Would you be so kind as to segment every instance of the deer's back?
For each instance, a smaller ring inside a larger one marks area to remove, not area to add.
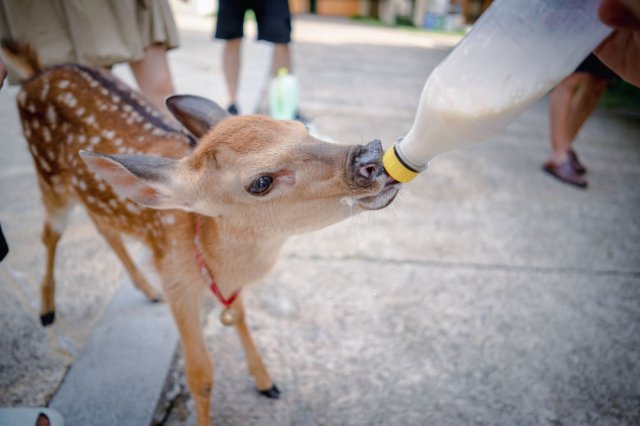
[[[74,64],[69,64],[46,69],[25,82],[18,96],[18,106],[23,129],[43,190],[62,198],[73,198],[82,202],[94,219],[116,228],[123,232],[148,240],[157,236],[167,213],[145,208],[114,193],[108,184],[90,172],[78,153],[81,149],[106,154],[155,154],[173,158],[181,158],[190,152],[189,139],[177,126],[167,120],[139,95],[107,72]]]

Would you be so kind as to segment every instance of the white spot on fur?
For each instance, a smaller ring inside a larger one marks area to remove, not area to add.
[[[33,156],[36,157],[38,156],[38,153],[35,146],[33,145],[29,145],[29,149]]]
[[[91,204],[95,204],[96,200],[95,197],[91,196],[87,196],[87,199],[86,197],[87,202]]]
[[[40,124],[38,120],[34,119],[31,122],[31,127],[36,130],[40,128]]]
[[[86,140],[86,136],[81,134],[81,135],[78,136],[78,142],[80,143],[84,143]]]
[[[95,117],[94,115],[90,115],[86,117],[85,122],[86,124],[90,125],[95,123]]]
[[[127,203],[126,204],[126,208],[130,213],[134,214],[138,214],[142,211],[138,207],[130,202],[129,202]]]
[[[106,185],[102,182],[100,182],[97,187],[98,187],[98,190],[103,191],[107,190],[106,189]]]
[[[146,123],[143,125],[143,129],[146,130],[150,130],[152,128],[152,124],[150,123]]]
[[[85,110],[85,108],[81,107],[79,107],[76,111],[76,116],[80,117],[81,116],[84,114]]]
[[[120,97],[116,95],[113,95],[112,97],[112,101],[116,103],[120,101]]]
[[[108,202],[108,203],[111,207],[116,208],[118,207],[118,201],[117,203],[116,199],[110,199]]]
[[[27,97],[26,93],[23,89],[18,95],[17,100],[18,104],[20,107],[24,107]]]
[[[163,216],[163,222],[168,225],[172,225],[175,224],[175,216],[170,214]]]
[[[31,113],[34,114],[36,111],[35,105],[33,103],[29,103],[27,106],[27,110]]]
[[[67,92],[63,95],[62,100],[62,102],[68,106],[74,108],[77,104],[77,100],[73,95],[72,93],[68,92]]]
[[[102,132],[102,134],[105,138],[109,139],[113,139],[115,135],[115,132],[110,130],[108,131],[106,130]]]
[[[115,140],[114,143],[117,146],[121,146],[123,144],[123,140],[120,138],[119,138]]]
[[[62,80],[58,83],[58,87],[62,89],[69,87],[70,83],[68,80]]]
[[[50,166],[43,158],[39,157],[39,163],[42,169],[46,171],[47,172],[51,172],[51,170],[52,170]]]
[[[80,180],[78,183],[78,187],[82,190],[85,191],[87,189],[87,185],[85,181],[84,180]]]
[[[57,115],[55,109],[53,105],[49,105],[47,109],[47,119],[50,125],[51,125],[54,129],[57,123]]]
[[[45,127],[44,127],[42,132],[45,142],[51,142],[52,138],[49,128]]]
[[[48,80],[45,80],[40,95],[40,99],[44,102],[47,98],[49,91],[49,84]]]
[[[100,137],[98,136],[94,136],[90,138],[89,143],[92,147],[93,146],[97,145],[100,141]]]

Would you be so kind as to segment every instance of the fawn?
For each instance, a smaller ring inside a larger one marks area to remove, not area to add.
[[[223,313],[222,322],[235,325],[246,354],[249,369],[261,394],[276,399],[280,392],[271,379],[249,333],[239,292],[242,287],[261,278],[271,269],[287,236],[319,229],[362,211],[387,207],[399,191],[400,184],[388,176],[381,165],[382,147],[378,140],[364,146],[327,143],[311,137],[303,125],[292,121],[277,121],[261,116],[231,117],[214,102],[195,96],[174,96],[167,99],[168,108],[184,129],[167,121],[137,94],[105,71],[73,64],[42,69],[35,53],[25,45],[4,42],[5,57],[20,67],[26,80],[17,98],[24,134],[32,154],[46,212],[43,240],[47,250],[46,272],[41,287],[41,320],[44,326],[54,322],[54,256],[70,207],[79,201],[122,262],[134,283],[151,301],[161,298],[136,268],[119,236],[126,233],[144,242],[150,248],[181,337],[188,385],[195,401],[197,425],[209,424],[210,399],[213,383],[213,369],[200,326],[200,298],[209,286],[227,308]]]

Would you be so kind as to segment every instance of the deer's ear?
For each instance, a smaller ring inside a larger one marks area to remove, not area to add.
[[[175,180],[178,160],[160,157],[143,155],[109,155],[99,154],[87,151],[80,151],[80,156],[92,171],[109,183],[117,194],[128,198],[140,204],[157,209],[169,209],[176,208],[189,210],[190,203],[185,192],[179,190],[179,183]]]
[[[178,121],[197,138],[201,137],[223,120],[229,117],[228,113],[213,101],[202,97],[191,95],[175,95],[167,98],[165,102],[167,107]]]

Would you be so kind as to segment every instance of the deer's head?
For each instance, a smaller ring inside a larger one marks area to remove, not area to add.
[[[81,151],[82,157],[92,170],[111,184],[116,192],[148,207],[159,209],[182,209],[210,216],[222,216],[226,219],[266,233],[273,232],[287,235],[314,230],[336,222],[362,210],[373,210],[385,207],[396,197],[400,185],[387,175],[381,163],[383,151],[379,140],[365,145],[341,145],[321,141],[311,136],[302,124],[291,121],[278,121],[260,116],[231,117],[212,101],[192,96],[173,96],[166,101],[176,118],[200,141],[190,155],[179,160],[147,155],[108,155]]]

